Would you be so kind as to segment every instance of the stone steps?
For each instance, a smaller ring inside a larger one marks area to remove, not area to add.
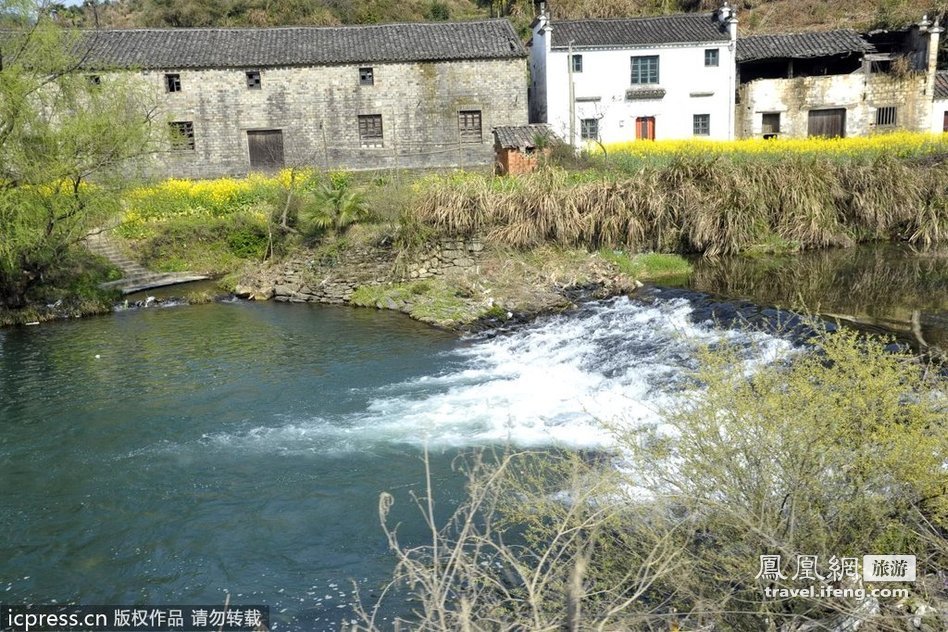
[[[207,280],[207,276],[188,272],[178,273],[162,273],[149,270],[133,260],[113,242],[109,239],[107,230],[101,230],[88,236],[85,240],[85,245],[92,253],[108,259],[111,263],[121,270],[122,278],[118,280],[99,284],[103,289],[119,289],[124,295],[155,288],[202,280]]]

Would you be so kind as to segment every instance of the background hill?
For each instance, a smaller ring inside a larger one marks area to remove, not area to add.
[[[410,21],[482,18],[492,16],[509,16],[523,33],[534,15],[533,0],[113,0],[100,4],[95,12],[89,7],[59,7],[61,21],[89,27],[98,19],[100,25],[112,27],[326,25]],[[739,11],[742,32],[796,31],[845,27],[864,29],[891,27],[918,21],[923,14],[948,16],[948,0],[731,0]],[[550,0],[549,4],[555,16],[562,18],[639,16],[682,11],[708,10],[719,6],[719,0]]]

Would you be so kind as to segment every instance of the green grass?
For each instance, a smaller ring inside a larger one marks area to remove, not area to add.
[[[601,249],[598,253],[603,259],[612,263],[624,274],[640,281],[653,280],[686,279],[690,275],[693,269],[690,263],[682,257],[676,254],[654,253],[645,253],[630,255],[620,250]]]
[[[458,287],[437,279],[382,285],[367,285],[357,288],[351,298],[351,303],[356,306],[403,311],[418,320],[444,327],[455,328],[475,321],[482,317],[493,314],[491,308],[466,299],[461,293]]]

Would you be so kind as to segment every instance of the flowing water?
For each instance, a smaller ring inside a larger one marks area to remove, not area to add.
[[[377,518],[378,493],[392,491],[402,540],[407,544],[424,542],[424,527],[411,503],[410,492],[424,493],[422,454],[430,446],[440,516],[445,516],[463,495],[463,482],[450,466],[460,447],[506,444],[608,450],[613,440],[601,422],[636,424],[658,421],[660,408],[676,396],[697,344],[728,337],[761,361],[791,344],[787,336],[765,332],[798,324],[788,313],[750,303],[717,299],[694,291],[652,288],[639,297],[597,303],[499,335],[460,339],[389,312],[300,305],[232,303],[145,309],[107,317],[0,331],[0,601],[7,603],[162,604],[224,603],[269,605],[276,630],[332,630],[351,617],[352,583],[370,600],[393,568]],[[765,331],[748,332],[746,322]]]
[[[449,466],[459,447],[502,444],[602,448],[612,441],[597,419],[636,423],[657,418],[656,408],[673,393],[682,370],[692,364],[694,340],[718,337],[708,325],[697,324],[711,316],[684,298],[658,294],[642,302],[622,299],[589,306],[571,315],[546,319],[510,334],[461,340],[394,314],[367,310],[271,304],[227,303],[151,310],[0,332],[0,594],[4,602],[152,604],[222,602],[228,590],[233,603],[269,603],[277,629],[331,629],[348,617],[353,579],[369,598],[392,569],[377,519],[378,492],[393,491],[404,541],[422,543],[422,525],[410,504],[409,491],[423,492],[423,445],[429,445],[443,514],[462,495],[462,482]],[[732,339],[757,339],[764,347],[787,344],[764,334],[734,332]]]

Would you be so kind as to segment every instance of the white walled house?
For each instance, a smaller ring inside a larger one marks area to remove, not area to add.
[[[686,14],[647,18],[556,21],[543,14],[534,21],[530,53],[531,74],[530,113],[532,122],[549,124],[554,133],[576,146],[595,141],[610,143],[646,139],[684,139],[698,137],[721,140],[733,139],[735,131],[733,99],[736,87],[735,49],[738,23],[727,4],[715,13]]]
[[[932,132],[937,133],[943,132],[948,133],[948,71],[940,71],[935,75],[934,94],[934,99],[932,119]]]

